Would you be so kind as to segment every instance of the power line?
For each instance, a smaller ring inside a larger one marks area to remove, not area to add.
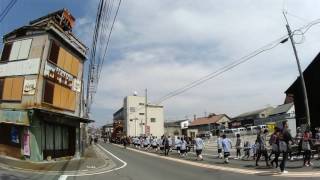
[[[4,10],[2,12],[0,15],[0,24],[9,12],[13,6],[14,6],[17,1],[18,0],[11,0]]]
[[[270,50],[274,48],[278,45],[284,41],[288,39],[288,35],[286,35],[262,47],[243,57],[238,60],[235,61],[230,64],[219,69],[203,77],[188,84],[184,86],[183,87],[171,92],[164,96],[159,99],[156,104],[159,104],[169,99],[185,92],[188,90],[193,88],[203,83],[220,75],[230,70],[239,65],[248,61],[254,57],[262,53],[263,52]],[[304,34],[313,26],[320,23],[320,19],[317,19],[298,29],[293,32],[301,31],[303,35]]]
[[[98,10],[96,16],[95,26],[93,31],[92,46],[90,53],[90,57],[89,70],[87,82],[86,108],[86,115],[89,116],[90,111],[93,101],[95,93],[96,93],[101,73],[105,59],[104,59],[106,54],[109,43],[111,38],[111,34],[121,5],[121,0],[118,0],[117,8],[115,8],[115,0],[100,0],[98,6]]]

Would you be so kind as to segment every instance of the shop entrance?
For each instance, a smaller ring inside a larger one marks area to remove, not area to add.
[[[23,128],[25,127],[17,125],[12,124],[0,123],[0,134],[1,132],[0,139],[0,155],[3,155],[12,157],[17,158],[21,158],[21,145]]]
[[[42,127],[43,135],[43,158],[46,159],[50,156],[52,158],[56,158],[70,156],[74,156],[75,152],[75,146],[76,136],[75,127],[60,124],[56,124],[45,122]]]

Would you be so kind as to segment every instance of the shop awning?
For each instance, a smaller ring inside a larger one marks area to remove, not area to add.
[[[86,119],[88,118],[83,118],[76,116],[68,115],[63,113],[52,111],[47,110],[43,109],[35,108],[36,109],[32,109],[37,113],[40,113],[45,114],[50,116],[54,116],[63,118],[72,120],[84,123],[90,123],[94,122],[94,120]]]
[[[0,110],[0,123],[9,123],[13,124],[29,126],[30,124],[28,113],[28,111],[18,110]]]

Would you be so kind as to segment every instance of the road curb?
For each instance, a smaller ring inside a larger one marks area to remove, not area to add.
[[[282,174],[278,171],[268,171],[250,170],[242,168],[228,167],[221,166],[217,165],[206,164],[202,163],[194,162],[186,160],[163,156],[153,153],[143,151],[128,147],[127,148],[127,149],[133,151],[150,156],[168,160],[181,163],[199,167],[215,170],[225,171],[233,173],[237,173],[244,174],[262,176],[271,176],[290,177],[294,178],[309,177],[320,177],[320,172],[309,172],[311,171],[305,172],[291,172],[287,174]],[[123,148],[123,146],[115,144],[112,145]]]
[[[58,175],[71,175],[87,173],[90,171],[95,172],[105,171],[111,169],[115,167],[115,165],[112,161],[106,154],[102,152],[101,148],[97,146],[95,150],[98,156],[105,160],[103,165],[93,169],[89,169],[89,168],[83,170],[65,171],[54,171],[38,170],[28,169],[11,166],[6,164],[0,163],[0,168],[7,170],[14,171],[16,171],[26,173],[39,174]],[[97,150],[99,151],[101,152],[97,152]]]

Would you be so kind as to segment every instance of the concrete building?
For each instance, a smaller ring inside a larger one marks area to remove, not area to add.
[[[83,65],[86,58],[87,48],[72,33],[72,29],[75,19],[67,10],[63,9],[32,21],[27,25],[14,30],[3,36],[4,46],[0,61],[0,154],[17,158],[22,158],[29,159],[33,161],[39,161],[47,159],[79,155],[82,147],[81,132],[82,123],[90,122],[86,119],[82,118],[83,103],[82,99],[83,69]]]
[[[146,103],[146,98],[141,96],[128,96],[124,98],[123,107],[118,110],[114,115],[114,121],[123,119],[122,124],[123,122],[123,132],[128,136],[138,136],[145,135],[149,136],[149,135],[161,137],[164,133],[164,117],[163,106],[154,105]]]

